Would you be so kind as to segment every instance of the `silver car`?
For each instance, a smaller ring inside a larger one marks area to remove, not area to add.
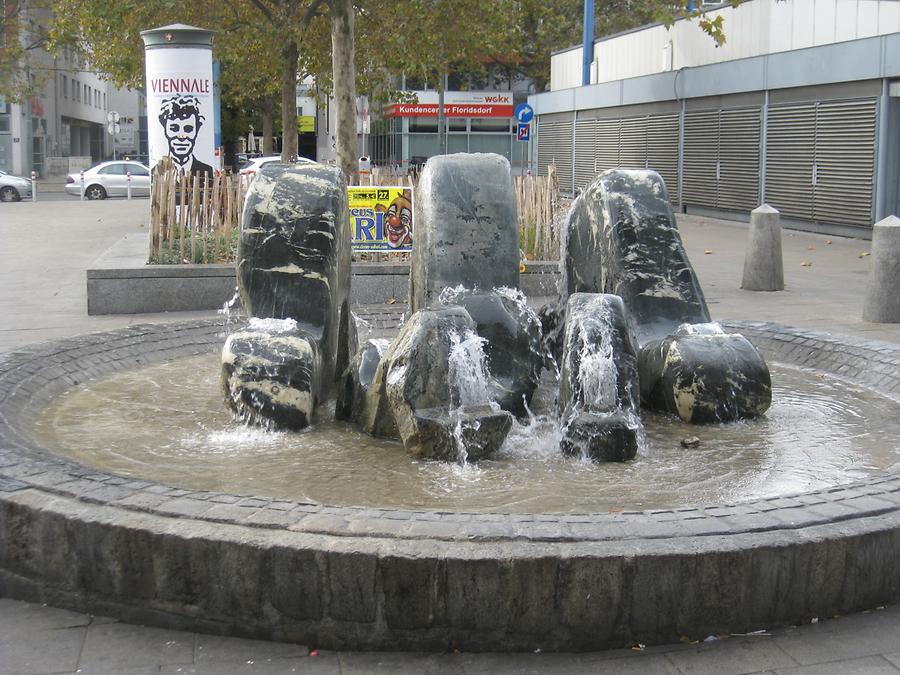
[[[150,169],[146,166],[137,162],[125,160],[104,162],[84,171],[84,181],[83,185],[85,198],[92,200],[104,199],[108,196],[127,196],[128,184],[128,173],[131,172],[131,192],[133,196],[150,196]],[[69,195],[81,196],[82,185],[80,173],[72,173],[67,175],[65,190]]]
[[[30,180],[8,174],[0,169],[0,202],[12,202],[21,200],[23,198],[30,198],[32,194],[32,186]]]

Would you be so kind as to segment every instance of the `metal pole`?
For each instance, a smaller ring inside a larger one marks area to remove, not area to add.
[[[887,205],[887,173],[888,145],[889,83],[887,79],[883,79],[881,96],[878,101],[877,115],[876,156],[875,197],[873,201],[874,213],[874,222],[879,222],[890,214]]]
[[[32,197],[32,201],[36,203],[37,197],[37,184],[36,186],[37,173],[34,171],[32,171],[31,174]]]
[[[766,203],[765,195],[766,185],[767,153],[768,118],[769,104],[769,91],[766,90],[762,111],[762,115],[760,139],[760,159],[759,202],[760,206]]]
[[[583,41],[582,54],[583,58],[582,69],[582,85],[585,86],[591,84],[590,77],[590,68],[593,61],[594,25],[594,0],[584,0],[583,23]]]
[[[84,201],[85,191],[84,170],[80,171],[80,200]]]
[[[127,173],[127,199],[130,200],[132,199],[132,174],[129,170]]]

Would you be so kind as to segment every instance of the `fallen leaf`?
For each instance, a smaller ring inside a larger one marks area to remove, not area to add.
[[[833,243],[832,240],[826,240],[825,243],[827,245],[831,245]]]
[[[391,305],[396,303],[397,302],[395,298],[391,298],[387,300],[387,304],[389,304]]]
[[[811,251],[814,250],[815,250],[815,246],[810,246],[806,249]]]
[[[859,254],[858,258],[863,258],[871,255],[871,253],[867,251]]]
[[[708,249],[705,249],[703,253],[708,255],[713,253],[713,251]]]
[[[799,265],[802,267],[810,267],[812,266],[812,262],[808,261],[804,261]]]
[[[619,508],[609,508],[608,511],[610,513],[622,513],[623,511],[623,509]]]
[[[638,643],[633,646],[630,648],[634,651],[642,651],[646,648],[646,644]]]

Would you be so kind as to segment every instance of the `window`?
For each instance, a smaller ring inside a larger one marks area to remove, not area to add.
[[[105,167],[99,170],[98,173],[104,175],[125,175],[127,172],[126,165],[122,163],[117,163]]]
[[[409,120],[409,132],[414,133],[437,133],[437,117],[411,117]]]
[[[83,89],[83,101],[85,104],[90,105],[90,87],[86,84],[84,84]]]
[[[107,95],[104,91],[103,96],[103,109],[106,110],[107,108]]]
[[[150,176],[149,171],[145,168],[138,164],[128,164],[126,170],[131,172],[133,176]]]
[[[61,82],[62,94],[64,98],[68,99],[68,79],[66,75],[61,75]]]
[[[73,78],[72,81],[72,98],[76,101],[80,101],[80,85],[78,81]]]
[[[472,132],[495,132],[502,131],[509,132],[510,126],[510,118],[473,118],[471,121],[471,128]]]

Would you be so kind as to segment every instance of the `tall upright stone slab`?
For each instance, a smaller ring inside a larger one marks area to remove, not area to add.
[[[330,392],[334,379],[344,371],[356,347],[348,303],[350,280],[350,245],[345,229],[348,220],[347,199],[343,176],[338,169],[316,164],[303,165],[269,164],[257,175],[247,195],[237,258],[238,289],[245,309],[251,316],[251,329],[237,332],[226,341],[222,356],[222,380],[227,402],[245,419],[297,429],[310,425],[317,405]]]
[[[871,265],[862,317],[866,321],[881,323],[900,323],[900,218],[893,214],[874,225],[871,248]]]
[[[349,340],[350,326],[349,303],[351,249],[345,226],[349,220],[345,182],[338,168],[317,164],[276,164],[267,164],[257,175],[246,197],[242,229],[237,256],[237,275],[240,297],[248,315],[261,318],[295,319],[299,328],[319,343],[323,369],[323,380],[328,382],[343,371],[349,361]]]
[[[652,408],[670,412],[689,422],[724,421],[763,414],[771,402],[771,384],[766,364],[757,350],[744,337],[725,335],[717,325],[711,324],[703,293],[680,238],[664,184],[657,172],[642,170],[610,170],[600,175],[574,203],[567,227],[564,293],[607,293],[620,296],[624,302],[628,323],[636,338],[640,354],[638,369],[642,403]]]
[[[741,288],[745,290],[758,291],[784,291],[784,280],[782,250],[782,237],[779,212],[768,204],[764,204],[751,212],[748,243],[745,255]]]
[[[519,288],[519,249],[515,194],[508,160],[496,154],[459,154],[434,156],[425,164],[416,193],[415,207],[416,239],[410,270],[410,303],[413,312],[433,304],[443,289],[462,285],[468,289],[490,290],[501,286]]]
[[[576,201],[567,225],[565,280],[567,294],[579,292],[615,294],[622,298],[628,311],[629,322],[640,344],[668,335],[683,323],[703,323],[711,320],[702,290],[682,244],[663,179],[656,172],[644,170],[610,170],[600,175]]]

